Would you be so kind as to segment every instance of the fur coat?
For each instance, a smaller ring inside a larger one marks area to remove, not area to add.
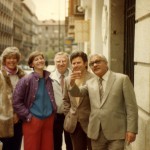
[[[13,114],[12,99],[13,89],[9,76],[8,76],[6,71],[3,69],[1,70],[0,71],[0,138],[5,137],[12,137],[14,135],[13,126]],[[19,79],[20,78],[24,76],[25,74],[23,70],[19,68],[18,69],[17,75]]]

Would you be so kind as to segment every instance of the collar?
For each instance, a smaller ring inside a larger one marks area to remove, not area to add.
[[[67,67],[67,69],[63,75],[66,77],[67,77],[69,73],[69,69]],[[59,73],[57,69],[56,68],[56,73],[59,79],[60,79],[60,78],[62,74]]]
[[[13,70],[11,70],[5,66],[3,66],[3,69],[6,71],[7,75],[16,75],[18,71],[18,67],[16,67],[16,69],[12,71]]]
[[[110,74],[110,70],[109,70],[102,76],[104,77],[102,77],[104,81],[107,81]]]
[[[110,70],[108,70],[102,77],[103,80],[106,81],[107,81],[110,74]],[[100,77],[97,76],[98,81]]]
[[[43,70],[43,78],[48,79],[50,74],[51,73],[45,70]],[[40,77],[38,73],[36,72],[32,72],[35,78],[39,79]],[[50,79],[51,79],[51,78],[50,77]]]

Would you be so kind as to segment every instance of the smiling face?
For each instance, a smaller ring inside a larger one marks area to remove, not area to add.
[[[15,54],[13,55],[8,55],[5,59],[4,64],[7,68],[11,70],[15,70],[18,64],[18,60]]]
[[[39,71],[44,69],[45,65],[45,60],[43,56],[44,55],[38,55],[36,56],[35,56],[30,66],[35,70],[33,71]]]
[[[89,65],[92,70],[97,76],[101,77],[107,72],[108,68],[107,64],[107,60],[103,58],[98,55],[94,55],[90,58],[90,62]]]
[[[81,71],[82,74],[86,69],[87,65],[87,62],[84,62],[82,58],[80,57],[75,57],[77,58],[73,58],[71,63],[72,67],[73,70],[76,71]]]
[[[56,55],[55,58],[54,63],[55,61],[55,65],[57,69],[60,74],[64,74],[68,67],[68,57],[65,55]]]

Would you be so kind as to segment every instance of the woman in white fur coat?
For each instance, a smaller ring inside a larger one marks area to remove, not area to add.
[[[8,47],[2,52],[1,57],[1,61],[0,80],[0,140],[3,144],[3,150],[19,150],[21,149],[22,133],[22,124],[18,117],[17,116],[13,111],[12,102],[12,94],[15,87],[19,79],[25,75],[24,71],[17,66],[19,62],[21,56],[19,51],[18,48],[14,47]]]

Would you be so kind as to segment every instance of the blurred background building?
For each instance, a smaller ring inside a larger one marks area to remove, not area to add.
[[[60,51],[65,51],[64,46],[65,30],[65,21],[57,20],[49,19],[51,20],[48,20],[40,21],[38,27],[38,44],[37,49],[44,51],[44,52],[46,55],[46,59],[47,59],[49,64],[52,64],[53,62],[53,58],[55,54],[56,53]]]
[[[39,21],[35,13],[35,4],[31,1],[33,0],[0,0],[0,32],[0,53],[8,46],[12,46],[12,45],[17,47],[21,50],[22,56],[22,58],[21,63],[25,64],[27,60],[29,53],[34,50],[40,50],[44,51],[45,55],[46,55],[47,59],[52,59],[55,53],[59,51],[65,51],[65,44],[66,28],[65,19],[63,20],[57,20],[51,19]],[[68,2],[67,0],[65,1]]]
[[[12,16],[13,12],[13,0],[0,0],[0,51],[1,53],[4,48],[13,44],[13,14]]]
[[[16,45],[20,50],[22,47],[22,28],[23,24],[22,13],[22,2],[19,0],[15,0],[13,4],[13,13],[11,14],[13,18],[13,45]]]

